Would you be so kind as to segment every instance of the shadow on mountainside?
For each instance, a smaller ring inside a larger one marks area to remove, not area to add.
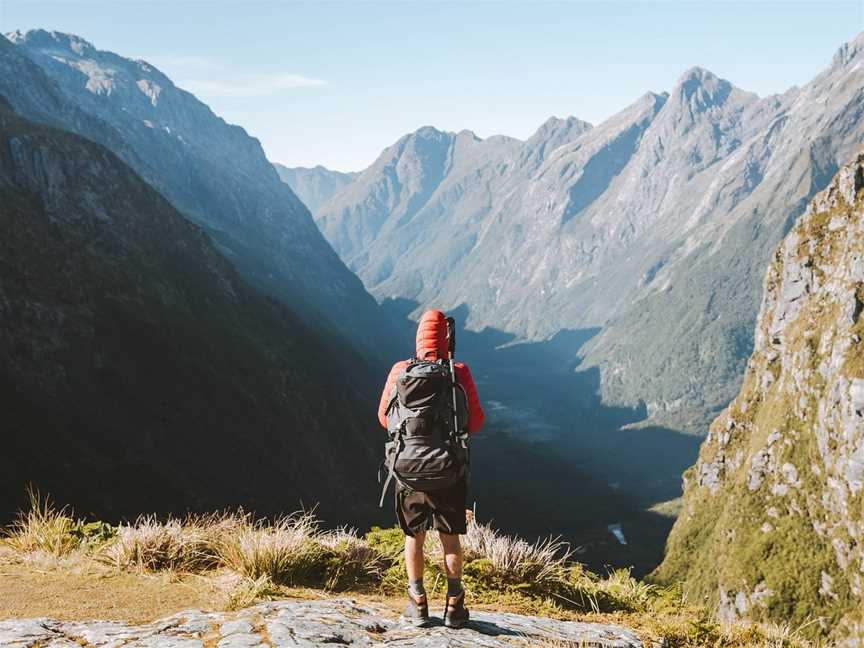
[[[487,425],[473,442],[471,492],[480,520],[493,520],[498,528],[530,538],[561,534],[581,550],[580,559],[593,568],[632,566],[640,575],[659,563],[673,518],[646,510],[654,504],[681,496],[681,474],[695,461],[701,439],[659,426],[626,427],[646,419],[645,408],[610,407],[601,403],[599,370],[595,367],[579,370],[578,350],[601,329],[565,330],[542,342],[519,342],[513,334],[490,328],[471,332],[460,325],[468,320],[469,308],[463,305],[448,312],[457,319],[457,357],[471,366],[487,415]],[[419,305],[411,300],[389,299],[381,304],[408,333],[417,326],[409,317]],[[628,545],[620,544],[608,528],[619,523]],[[404,358],[410,356],[413,349],[406,349]]]

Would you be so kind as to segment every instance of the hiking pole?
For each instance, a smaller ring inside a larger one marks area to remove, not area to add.
[[[459,430],[458,409],[457,382],[454,363],[454,359],[456,342],[455,319],[449,316],[446,321],[448,348],[448,355],[449,367],[451,375],[451,387],[453,411],[453,415],[454,445],[461,446],[462,462],[462,469],[466,485],[466,492],[467,494],[470,466],[470,451],[468,445],[468,435],[467,430],[463,433]]]
[[[455,319],[449,316],[446,320],[447,334],[449,368],[451,376],[451,391],[453,411],[453,425],[454,435],[458,440],[459,434],[458,410],[457,391],[457,383],[454,365],[455,343],[456,345],[455,334]]]

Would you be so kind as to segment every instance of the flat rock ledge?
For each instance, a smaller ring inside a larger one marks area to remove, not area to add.
[[[432,627],[419,629],[402,622],[389,611],[373,605],[360,605],[349,599],[314,601],[283,601],[261,604],[233,613],[206,613],[194,610],[182,612],[152,623],[138,626],[112,621],[64,622],[47,619],[0,620],[0,646],[11,648],[78,648],[82,646],[140,648],[219,648],[353,646],[410,646],[434,648],[505,647],[539,645],[610,648],[643,648],[643,643],[635,633],[621,626],[564,621],[506,613],[473,612],[468,627],[455,631],[444,628],[439,619]]]

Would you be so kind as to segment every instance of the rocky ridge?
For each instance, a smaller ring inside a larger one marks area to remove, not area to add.
[[[552,640],[601,648],[642,648],[643,644],[636,634],[620,626],[562,621],[507,613],[474,612],[468,626],[458,631],[438,627],[418,629],[395,620],[392,613],[374,605],[359,605],[349,598],[327,601],[284,601],[260,604],[237,613],[207,613],[191,610],[141,626],[109,621],[65,622],[42,619],[0,621],[0,644],[9,648],[30,648],[36,645],[51,648],[104,647],[122,645],[130,647],[197,648],[214,645],[220,648],[243,648],[252,646],[293,647],[312,647],[332,644],[350,646],[413,646],[433,648],[502,648],[531,645],[532,641]]]
[[[755,343],[740,393],[713,423],[696,465],[685,474],[684,505],[670,537],[665,560],[654,576],[666,581],[681,581],[694,601],[708,598],[719,608],[721,617],[783,620],[795,626],[807,624],[807,633],[828,635],[840,645],[857,647],[864,638],[864,620],[861,616],[864,587],[864,283],[864,159],[863,153],[839,172],[828,189],[818,194],[776,251],[763,282],[764,295],[755,331]]]

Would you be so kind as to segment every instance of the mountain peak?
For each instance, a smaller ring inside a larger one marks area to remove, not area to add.
[[[571,129],[575,128],[580,131],[585,131],[591,129],[593,125],[572,115],[565,118],[560,118],[553,115],[548,118],[538,129],[535,133],[535,136],[547,134],[563,129]]]
[[[412,137],[430,138],[431,137],[436,138],[445,135],[453,135],[449,132],[440,130],[433,126],[429,125],[423,125],[408,136]]]
[[[42,29],[34,29],[24,32],[18,30],[7,33],[6,37],[15,44],[24,44],[39,48],[60,49],[73,53],[79,56],[83,56],[96,51],[95,47],[88,41],[76,35],[57,31],[49,31]]]
[[[681,84],[688,81],[695,80],[701,83],[702,82],[717,80],[718,78],[714,73],[707,69],[697,65],[689,68],[679,77],[677,84]]]
[[[679,78],[669,97],[681,104],[688,104],[693,111],[702,112],[716,106],[724,104],[728,97],[736,88],[728,81],[719,77],[705,68],[696,66],[687,70]]]

